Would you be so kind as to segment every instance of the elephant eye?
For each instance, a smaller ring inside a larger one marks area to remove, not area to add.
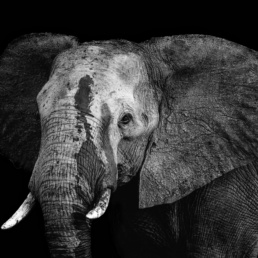
[[[125,125],[129,124],[132,119],[133,118],[131,114],[127,113],[129,114],[125,114],[122,118],[121,117],[120,124]]]

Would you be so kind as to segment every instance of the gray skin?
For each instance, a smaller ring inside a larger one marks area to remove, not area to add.
[[[33,171],[29,184],[30,193],[40,204],[44,216],[46,235],[52,257],[91,257],[91,221],[85,216],[98,202],[103,192],[110,188],[115,197],[111,202],[109,214],[118,251],[121,257],[177,257],[257,257],[258,215],[257,189],[258,81],[258,59],[255,51],[228,41],[210,36],[188,35],[159,38],[138,44],[126,41],[110,41],[79,44],[75,38],[61,35],[43,34],[31,34],[18,39],[11,43],[0,57],[0,147],[1,153],[23,168]],[[119,199],[115,193],[120,191],[117,187],[127,183],[122,189],[136,183],[129,198]]]
[[[131,257],[139,258],[145,257],[156,258],[163,257],[167,258],[172,257],[243,257],[257,257],[258,252],[257,237],[258,224],[257,219],[258,174],[255,166],[251,165],[244,169],[238,169],[215,180],[172,204],[167,204],[144,209],[138,209],[138,194],[137,190],[138,184],[137,178],[126,185],[118,189],[114,195],[107,212],[114,243],[116,248],[116,255],[110,256],[115,258],[122,257],[128,258]]]

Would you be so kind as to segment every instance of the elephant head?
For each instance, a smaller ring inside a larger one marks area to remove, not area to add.
[[[230,171],[247,164],[257,158],[258,132],[257,106],[258,64],[257,53],[247,48],[216,37],[199,35],[187,35],[158,38],[138,44],[122,40],[95,42],[79,44],[75,38],[61,35],[43,34],[31,34],[18,39],[10,44],[1,56],[0,65],[0,147],[1,153],[11,159],[14,163],[33,171],[29,184],[30,194],[17,212],[1,228],[9,228],[22,219],[32,207],[35,200],[40,203],[44,217],[46,233],[52,257],[91,257],[90,219],[99,218],[107,208],[110,196],[118,186],[128,182],[135,174],[140,173],[139,192],[139,209],[174,202]]]

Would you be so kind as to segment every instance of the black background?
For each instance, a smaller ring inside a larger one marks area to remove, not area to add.
[[[252,12],[256,6],[232,6],[226,7],[218,3],[214,6],[189,6],[185,3],[179,7],[173,4],[167,5],[163,4],[150,6],[142,6],[121,2],[119,6],[103,6],[100,2],[95,6],[91,6],[87,3],[82,4],[68,3],[64,10],[61,6],[53,6],[35,1],[33,5],[25,6],[18,6],[14,3],[9,6],[2,7],[0,11],[0,47],[1,53],[10,41],[26,33],[39,32],[45,32],[60,33],[77,36],[81,42],[94,40],[117,39],[124,39],[139,42],[155,37],[169,36],[179,34],[187,34],[192,33],[213,35],[227,39],[258,50],[258,35],[257,22]],[[13,229],[5,231],[0,231],[0,257],[4,258],[21,257],[49,257],[47,246],[44,236],[43,218],[38,204],[27,218]],[[0,224],[4,223],[16,210],[26,197],[28,193],[27,187],[30,176],[30,172],[15,169],[11,162],[0,156]],[[107,249],[105,253],[112,252],[113,247],[110,238],[105,216],[93,224],[94,233],[93,240],[95,248],[96,257],[101,257],[100,250]],[[100,240],[96,241],[98,235]]]

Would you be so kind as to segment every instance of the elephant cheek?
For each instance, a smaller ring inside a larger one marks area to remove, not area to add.
[[[118,171],[117,166],[115,162],[113,152],[111,148],[109,148],[105,150],[105,154],[107,158],[108,162],[106,168],[105,176],[103,182],[103,187],[104,189],[108,188],[112,189],[112,191],[116,190],[117,186],[118,175]]]
[[[103,187],[104,189],[109,188],[113,190],[113,191],[116,190],[117,186],[118,175],[117,160],[117,142],[115,141],[112,142],[113,143],[111,146],[111,142],[110,138],[107,134],[104,138],[104,154],[106,158],[106,166],[105,176],[103,182]]]

